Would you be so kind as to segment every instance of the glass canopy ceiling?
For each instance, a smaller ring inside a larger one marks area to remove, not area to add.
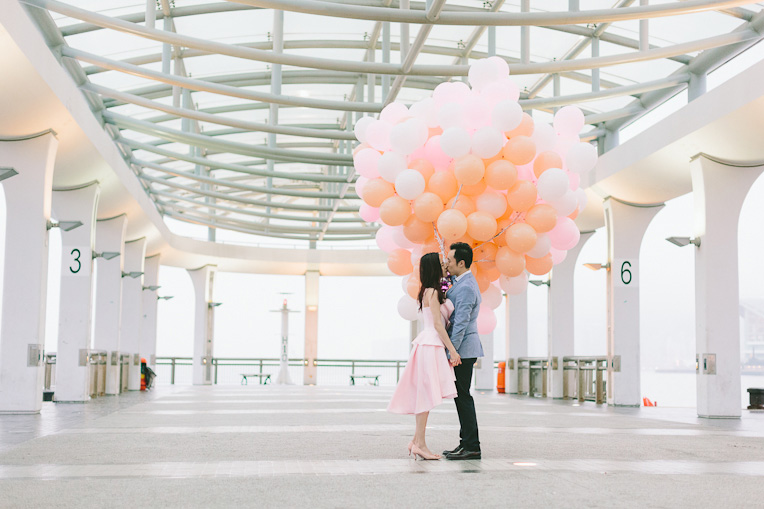
[[[352,165],[353,125],[362,115],[375,115],[392,100],[410,104],[424,98],[443,80],[465,80],[469,63],[494,54],[506,59],[521,91],[521,106],[542,121],[550,121],[555,108],[576,103],[586,113],[587,131],[583,136],[604,151],[618,144],[618,132],[685,89],[691,99],[705,92],[707,75],[757,43],[764,33],[763,4],[742,1],[572,0],[516,1],[432,0],[241,0],[213,2],[209,0],[109,0],[21,0],[80,89],[171,228],[189,222],[213,240],[258,236],[307,245],[372,239],[378,225],[360,219]]]

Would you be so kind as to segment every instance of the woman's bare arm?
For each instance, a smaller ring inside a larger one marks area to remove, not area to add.
[[[453,345],[449,337],[443,324],[442,317],[440,310],[440,303],[436,291],[433,289],[428,289],[425,291],[430,293],[426,295],[435,328],[438,333],[441,340],[446,348],[449,352],[453,365],[458,365],[461,361],[460,357]]]

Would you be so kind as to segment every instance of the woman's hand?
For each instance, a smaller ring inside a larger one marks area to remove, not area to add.
[[[457,366],[461,364],[461,358],[460,356],[455,349],[452,348],[449,352],[450,356],[450,362],[453,367]]]

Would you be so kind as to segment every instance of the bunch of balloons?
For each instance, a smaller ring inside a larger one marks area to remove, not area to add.
[[[359,176],[355,189],[364,202],[359,211],[364,221],[384,223],[375,236],[379,247],[389,253],[388,266],[392,272],[403,277],[404,294],[397,307],[403,319],[417,319],[418,261],[427,252],[447,253],[450,243],[465,242],[474,247],[473,270],[483,297],[477,326],[484,335],[496,328],[495,310],[501,303],[501,290],[514,295],[526,290],[529,274],[544,275],[565,258],[566,252],[577,244],[580,234],[573,220],[586,203],[586,193],[579,187],[580,175],[592,169],[598,160],[595,146],[580,141],[579,134],[584,126],[584,114],[575,106],[565,106],[556,113],[552,125],[535,121],[518,105],[519,89],[509,78],[509,67],[502,58],[492,57],[474,63],[467,74],[471,87],[461,82],[443,82],[435,88],[431,96],[409,107],[395,101],[383,109],[378,119],[363,116],[353,129],[360,143],[354,151],[354,165]]]

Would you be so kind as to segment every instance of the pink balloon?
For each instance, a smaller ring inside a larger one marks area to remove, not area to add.
[[[467,97],[463,105],[463,110],[464,126],[468,129],[478,129],[490,125],[491,121],[491,104],[484,98],[479,95],[473,93]]]
[[[580,176],[577,174],[569,172],[568,174],[569,178],[570,185],[570,189],[574,191],[578,189],[580,186]]]
[[[372,207],[364,202],[359,209],[359,214],[362,219],[367,222],[375,222],[379,220],[379,209],[375,207]]]
[[[409,116],[409,109],[402,103],[394,102],[389,104],[381,111],[379,119],[392,125],[394,125],[404,118]]]
[[[360,150],[354,157],[354,164],[357,172],[361,175],[369,179],[371,179],[379,177],[377,166],[379,160],[381,156],[380,152],[371,148]]]
[[[497,320],[494,311],[490,307],[486,306],[481,306],[479,312],[477,320],[477,326],[479,334],[487,334],[492,333],[495,328],[497,324]]]
[[[533,163],[531,163],[524,165],[516,167],[518,174],[518,180],[525,180],[534,182],[537,180],[534,173],[533,168]]]
[[[567,255],[567,251],[563,250],[560,250],[552,248],[550,252],[552,256],[552,260],[554,265],[557,265],[563,261],[564,261]]]
[[[445,171],[448,167],[452,159],[444,153],[440,145],[440,135],[437,135],[430,138],[425,145],[425,151],[426,157],[437,171]]]
[[[407,239],[403,233],[403,226],[393,227],[393,238],[398,247],[404,249],[413,249],[417,245]]]
[[[395,241],[394,236],[395,231],[394,228],[387,226],[383,226],[376,232],[376,242],[379,248],[384,251],[389,253],[399,248]]]
[[[556,225],[548,234],[552,248],[560,250],[568,250],[575,247],[580,237],[580,233],[574,221],[567,217],[559,217]]]
[[[580,143],[580,139],[578,135],[567,135],[559,134],[554,149],[564,160],[567,154],[571,147]]]
[[[418,159],[427,159],[427,156],[426,151],[424,146],[418,149],[408,156],[407,159],[408,163],[410,163]]]
[[[356,181],[355,184],[355,191],[358,196],[362,196],[363,190],[364,187],[369,180],[369,179],[363,176],[359,176]]]
[[[366,130],[367,143],[377,150],[384,151],[390,150],[390,133],[393,126],[383,121],[377,120],[369,125]]]

